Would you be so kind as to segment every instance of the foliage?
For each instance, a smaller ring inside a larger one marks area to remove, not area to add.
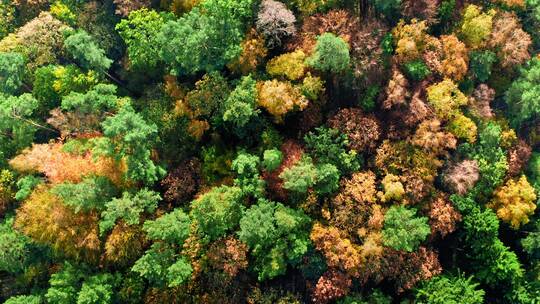
[[[460,275],[456,276],[450,276],[442,275],[434,278],[422,284],[416,291],[416,301],[419,303],[458,303],[477,304],[484,303],[484,298],[485,292],[482,290],[477,288],[479,284],[473,282],[473,277],[465,278]]]
[[[525,224],[529,221],[528,216],[532,215],[536,207],[536,195],[533,187],[528,182],[526,176],[522,176],[517,182],[511,179],[506,184],[495,191],[493,200],[486,206],[495,210],[498,217],[502,219],[505,222],[509,223],[512,228],[517,229],[520,225]]]
[[[250,121],[252,119],[258,115],[258,110],[256,109],[257,101],[257,96],[256,81],[250,76],[245,76],[231,93],[224,103],[223,121],[232,123],[237,128],[244,128]]]
[[[243,38],[242,21],[250,17],[252,0],[233,1],[219,0],[205,0],[200,7],[196,7],[176,21],[167,21],[156,37],[160,50],[160,56],[164,62],[168,64],[173,74],[185,74],[190,75],[200,71],[208,72],[220,69],[227,63],[238,56],[241,51],[240,44]],[[208,45],[204,48],[198,48],[202,45]],[[195,54],[192,50],[198,50]]]
[[[147,189],[143,189],[134,194],[128,192],[124,192],[121,198],[115,198],[105,204],[105,209],[102,213],[102,219],[99,224],[101,235],[115,226],[116,221],[120,219],[129,225],[136,225],[140,223],[140,217],[143,212],[153,213],[156,209],[161,196],[157,193]]]
[[[355,171],[360,168],[360,163],[356,151],[352,150],[348,151],[347,146],[349,142],[346,135],[340,134],[338,130],[324,127],[319,127],[313,132],[308,133],[304,138],[307,147],[311,155],[315,158],[318,163],[331,164],[338,168],[341,172],[346,173]]]
[[[278,47],[282,44],[282,40],[295,34],[296,30],[295,25],[296,18],[292,12],[282,3],[274,0],[262,0],[261,7],[258,13],[256,23],[257,29],[265,38],[267,45],[271,48]]]
[[[492,72],[492,67],[496,60],[496,54],[490,51],[473,51],[470,55],[470,68],[472,75],[474,75],[478,81],[482,82],[486,82],[489,78]]]
[[[84,31],[79,31],[69,35],[64,41],[64,45],[67,51],[73,58],[76,61],[83,67],[87,69],[93,69],[99,71],[107,71],[112,64],[112,60],[111,60],[105,56],[105,51],[98,46],[90,35]]]
[[[24,71],[24,64],[25,64],[23,56],[21,54],[12,52],[7,53],[5,52],[0,52],[0,77],[1,83],[0,88],[0,92],[6,94],[12,94],[16,92],[21,86],[23,81]]]
[[[431,72],[424,62],[420,60],[416,60],[414,61],[408,62],[404,64],[404,66],[405,72],[410,79],[416,81],[420,81],[422,80],[431,74]]]
[[[267,201],[261,201],[256,205],[254,205],[247,210],[240,221],[239,239],[247,244],[256,259],[254,269],[258,274],[258,278],[260,281],[272,278],[285,272],[288,263],[296,263],[307,251],[309,243],[307,229],[311,220],[303,212],[286,207],[281,204]]]
[[[218,239],[237,226],[243,213],[244,207],[242,204],[243,196],[242,190],[237,187],[222,186],[213,188],[208,192],[198,198],[191,203],[191,211],[190,215],[197,224],[198,230],[202,237],[206,237],[209,241]]]
[[[506,101],[511,110],[510,115],[511,120],[514,125],[518,126],[528,120],[536,118],[539,114],[538,109],[539,109],[536,96],[538,96],[538,83],[540,79],[538,72],[540,69],[540,59],[532,59],[528,65],[521,71],[521,76],[516,80],[512,84],[505,95]]]
[[[423,242],[430,232],[429,226],[425,217],[416,217],[416,211],[402,206],[392,206],[385,214],[383,234],[383,240],[384,244],[397,250],[404,250],[410,252],[415,250],[421,242]]]
[[[475,49],[481,47],[486,41],[491,33],[493,24],[493,18],[495,14],[495,10],[491,10],[485,13],[482,12],[480,7],[470,3],[463,11],[463,18],[460,33],[465,43],[470,47]]]
[[[318,37],[314,52],[307,60],[307,64],[315,69],[319,70],[326,73],[333,73],[338,74],[344,72],[349,67],[350,61],[349,48],[346,42],[341,38],[329,33],[325,33]]]
[[[168,18],[168,15],[159,13],[153,10],[143,9],[133,11],[129,14],[127,19],[123,19],[116,25],[116,29],[126,44],[129,58],[131,65],[136,68],[140,68],[147,67],[152,68],[157,66],[160,59],[159,54],[160,50],[157,39],[157,36],[162,26]]]
[[[297,87],[292,86],[291,82],[285,82],[274,79],[270,81],[266,81],[258,84],[258,104],[266,109],[271,114],[272,114],[277,122],[283,121],[284,115],[294,110],[303,110],[307,107],[308,102]]]

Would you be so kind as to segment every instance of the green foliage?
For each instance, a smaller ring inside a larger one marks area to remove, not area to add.
[[[246,195],[252,195],[256,197],[262,197],[264,193],[264,189],[265,183],[260,177],[259,172],[260,160],[258,156],[249,154],[248,153],[240,152],[234,161],[233,159],[231,168],[236,172],[238,176],[234,181],[235,186],[239,186]]]
[[[136,225],[140,223],[140,217],[143,212],[153,213],[156,209],[161,198],[159,194],[153,191],[147,189],[143,189],[134,194],[128,192],[124,192],[121,198],[115,198],[105,204],[105,209],[102,213],[102,219],[99,224],[101,234],[102,234],[113,228],[117,220],[121,219],[129,225]]]
[[[357,151],[347,149],[348,139],[346,135],[341,133],[335,129],[324,127],[320,127],[309,133],[303,138],[311,155],[315,158],[318,163],[326,163],[331,164],[338,168],[341,172],[346,173],[357,171],[360,167],[360,162],[356,152]]]
[[[538,96],[540,96],[540,60],[535,58],[530,61],[525,68],[521,70],[521,74],[519,78],[515,80],[507,91],[505,96],[509,109],[508,113],[514,126],[519,127],[522,123],[535,118],[540,114],[540,104]]]
[[[200,7],[195,7],[176,21],[168,21],[162,28],[156,38],[160,49],[160,56],[170,67],[173,74],[191,75],[201,71],[209,72],[219,70],[227,63],[238,56],[242,50],[240,44],[243,38],[243,22],[251,16],[251,10],[252,0],[233,1],[229,0],[205,0]],[[207,46],[202,48],[199,46]]]
[[[282,204],[261,200],[258,204],[254,205],[247,210],[240,221],[239,239],[248,245],[255,259],[254,269],[258,274],[258,279],[261,281],[272,278],[285,273],[287,264],[295,264],[307,252],[309,243],[309,232],[310,218],[301,211],[296,210],[283,206]]]
[[[64,41],[64,45],[68,54],[84,68],[90,70],[92,69],[97,71],[104,72],[108,70],[112,64],[112,60],[106,57],[104,50],[99,47],[90,35],[83,30],[80,30],[69,35]]]
[[[521,240],[521,244],[523,248],[524,251],[532,258],[536,260],[540,259],[540,224],[537,220],[535,230],[528,233],[526,237]]]
[[[77,297],[81,282],[85,278],[85,273],[68,262],[66,262],[60,271],[51,275],[49,282],[50,286],[46,292],[45,297],[48,303],[69,304],[77,303]]]
[[[478,81],[482,82],[486,82],[489,78],[492,72],[492,68],[497,59],[496,54],[493,52],[488,50],[486,51],[472,51],[470,54],[470,70],[472,74]]]
[[[468,143],[463,144],[459,147],[459,151],[464,154],[469,158],[476,160],[479,168],[480,178],[473,189],[472,194],[477,200],[485,202],[496,188],[502,183],[508,169],[508,165],[505,151],[500,147],[502,130],[500,126],[492,122],[480,126],[479,139],[474,146]]]
[[[21,178],[16,183],[18,191],[16,192],[15,197],[16,200],[21,201],[25,200],[32,192],[34,188],[38,185],[43,182],[43,179],[36,177],[32,175],[28,175]]]
[[[421,60],[417,60],[413,61],[410,61],[404,64],[404,69],[406,74],[408,78],[413,80],[416,81],[420,81],[422,80],[431,74],[431,72],[424,62]]]
[[[175,244],[182,244],[189,235],[191,223],[189,216],[180,209],[177,209],[161,216],[155,220],[147,220],[144,224],[143,229],[151,240],[160,240]]]
[[[0,52],[0,93],[9,94],[13,94],[18,91],[21,86],[23,82],[24,75],[25,69],[25,62],[23,57],[21,54],[13,52],[5,53],[7,52]]]
[[[110,274],[106,273],[104,274],[99,274],[91,276],[85,279],[80,290],[78,294],[77,300],[76,304],[108,304],[113,302],[114,293],[113,290],[115,282],[114,277]]]
[[[42,302],[41,296],[35,295],[22,295],[18,296],[13,296],[3,303],[5,304],[41,304]]]
[[[144,68],[146,67],[151,69],[157,67],[160,62],[159,52],[160,48],[158,42],[157,37],[166,20],[172,19],[172,16],[166,13],[159,13],[153,10],[142,9],[131,12],[127,19],[122,19],[116,26],[117,31],[127,45],[127,50],[131,65],[135,68]]]
[[[106,202],[110,200],[116,193],[116,189],[110,180],[105,177],[90,177],[85,179],[81,182],[76,184],[70,183],[64,183],[56,185],[51,189],[51,193],[52,193],[62,198],[64,204],[72,208],[77,212],[82,211],[89,211],[93,210],[102,211],[105,207]]]
[[[30,239],[21,233],[15,230],[13,227],[14,218],[10,217],[0,223],[0,271],[11,273],[13,274],[22,272],[27,264],[30,257],[30,252],[31,246]]]
[[[3,157],[7,159],[12,157],[17,152],[31,145],[34,139],[34,136],[37,130],[36,123],[32,120],[32,116],[39,107],[39,102],[29,94],[26,93],[17,97],[13,96],[4,96],[0,95],[0,150]],[[2,163],[2,159],[0,159],[0,164]]]
[[[243,193],[241,189],[237,187],[222,186],[215,187],[191,203],[191,216],[198,226],[199,232],[202,237],[208,238],[209,241],[215,240],[226,235],[226,234],[237,226],[244,210],[243,201]]]
[[[156,285],[161,285],[165,283],[168,275],[168,268],[174,263],[175,253],[171,247],[161,243],[154,243],[145,253],[140,259],[136,261],[131,270]]]
[[[186,282],[191,276],[193,270],[191,264],[184,258],[180,258],[173,264],[167,269],[167,281],[169,282],[168,286],[173,287],[178,286]]]
[[[73,92],[66,96],[62,99],[61,108],[67,111],[76,111],[83,114],[91,114],[98,113],[102,111],[109,111],[118,108],[118,98],[116,95],[117,89],[114,85],[102,84],[98,84],[86,93]]]
[[[337,167],[331,164],[323,164],[318,166],[317,167],[317,176],[315,186],[316,192],[321,195],[330,194],[336,191],[339,187],[339,183],[341,175]]]
[[[260,111],[256,109],[257,103],[257,96],[256,81],[250,76],[244,76],[239,83],[226,100],[224,104],[223,120],[226,122],[230,122],[235,128],[244,128],[249,122],[253,118],[257,116]]]
[[[307,64],[316,69],[326,73],[333,73],[338,74],[343,72],[349,68],[350,60],[349,51],[349,47],[345,41],[342,38],[338,37],[331,33],[325,33],[318,37],[317,38],[317,42],[313,55],[307,59]]]
[[[427,217],[416,217],[416,210],[407,208],[403,206],[392,206],[387,211],[384,218],[384,227],[382,233],[384,245],[399,250],[404,250],[410,252],[414,251],[424,241],[431,232]]]
[[[263,154],[263,159],[262,163],[265,170],[269,171],[273,171],[277,169],[280,166],[283,159],[283,154],[280,150],[273,148],[275,149],[265,150]]]
[[[140,114],[137,113],[128,105],[122,107],[116,115],[107,118],[102,124],[103,132],[106,137],[97,142],[96,151],[100,154],[104,154],[113,157],[118,161],[125,159],[127,167],[126,177],[134,181],[140,181],[146,184],[151,184],[159,179],[165,173],[164,169],[154,163],[150,157],[151,155],[152,142],[157,133],[157,129],[156,125],[147,123]]]
[[[472,281],[473,277],[465,278],[460,275],[456,276],[450,276],[444,275],[442,276],[438,276],[426,282],[422,283],[420,287],[416,289],[416,303],[443,304],[480,304],[484,303],[484,291],[477,288],[479,284]]]
[[[283,188],[298,193],[306,193],[310,187],[316,184],[317,178],[317,174],[318,172],[311,158],[305,155],[300,161],[293,166],[284,170],[279,176],[283,181]]]

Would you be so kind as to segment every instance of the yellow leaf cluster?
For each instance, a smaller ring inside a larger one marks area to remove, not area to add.
[[[308,100],[301,94],[299,89],[295,87],[289,82],[279,81],[275,79],[258,83],[258,104],[266,109],[271,114],[272,114],[277,122],[282,122],[285,114],[294,110],[302,110],[306,108],[308,104]]]
[[[451,79],[444,79],[444,80],[427,88],[427,97],[430,104],[434,107],[437,117],[442,121],[447,121],[459,114],[459,107],[468,104],[468,98],[461,92],[456,84]]]
[[[394,29],[393,28],[392,34],[395,40],[397,58],[401,63],[419,58],[423,52],[425,48],[428,36],[426,32],[428,27],[425,21],[419,21],[416,19],[412,19],[410,24],[406,24],[402,19]]]
[[[461,36],[464,42],[471,48],[478,48],[482,46],[491,33],[493,24],[493,18],[495,14],[495,10],[491,10],[486,13],[482,13],[481,8],[473,4],[466,6],[463,15],[463,19],[460,31]]]
[[[487,207],[494,209],[500,219],[509,224],[512,228],[517,229],[523,224],[529,223],[529,216],[533,214],[536,208],[536,195],[532,186],[528,183],[527,178],[523,175],[517,182],[511,179],[506,184],[495,191],[493,200],[488,203]]]
[[[274,77],[279,76],[283,76],[293,81],[301,78],[304,76],[304,72],[306,68],[306,66],[304,62],[306,57],[305,53],[301,49],[293,52],[280,55],[276,57],[269,61],[266,68],[268,73],[269,74]]]

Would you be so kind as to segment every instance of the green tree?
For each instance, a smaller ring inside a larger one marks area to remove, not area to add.
[[[107,118],[102,124],[103,133],[106,137],[96,140],[96,145],[95,152],[115,158],[118,161],[125,159],[127,167],[126,177],[134,181],[140,181],[146,184],[151,184],[158,180],[165,173],[164,169],[154,163],[150,157],[151,153],[152,144],[157,134],[157,129],[156,125],[147,123],[140,114],[136,113],[130,105],[124,105],[116,115]]]
[[[241,189],[237,187],[222,186],[215,187],[191,203],[191,216],[198,226],[199,232],[203,238],[207,238],[210,242],[224,236],[238,225],[239,221],[242,216],[244,208],[243,204],[243,193]]]
[[[0,223],[0,271],[16,274],[23,272],[28,263],[31,256],[31,240],[24,235],[13,228],[14,217],[9,217]]]
[[[75,212],[83,211],[87,212],[93,210],[102,211],[105,207],[106,202],[110,200],[116,194],[116,190],[113,184],[108,178],[100,176],[95,177],[90,177],[86,178],[81,182],[76,184],[70,183],[64,183],[56,185],[51,189],[51,193],[59,196],[64,201],[62,202],[75,210]]]
[[[325,33],[317,38],[317,41],[313,55],[307,59],[307,63],[314,68],[326,73],[334,73],[338,74],[346,70],[349,66],[350,62],[349,47],[345,41],[342,38],[338,37],[331,33]]]
[[[166,283],[168,275],[168,268],[174,263],[176,255],[174,249],[168,245],[159,242],[153,244],[140,259],[136,261],[131,270],[138,274],[142,277],[148,280],[153,284],[158,286],[163,285]]]
[[[174,244],[182,244],[189,235],[191,223],[189,216],[180,209],[177,209],[161,216],[155,220],[147,220],[144,224],[143,229],[151,240],[160,240]]]
[[[18,190],[15,195],[15,199],[19,201],[22,201],[26,199],[32,192],[34,188],[38,185],[43,182],[43,179],[32,175],[28,175],[19,179],[16,184]]]
[[[298,193],[305,193],[316,183],[317,177],[318,172],[311,158],[305,155],[300,161],[293,166],[285,169],[279,176],[284,182],[283,184],[283,188]]]
[[[241,188],[247,195],[251,194],[257,197],[262,197],[264,193],[264,181],[260,177],[259,171],[260,161],[259,157],[255,155],[249,154],[241,151],[233,161],[231,168],[237,172],[237,177],[234,181],[235,185]]]
[[[68,262],[65,262],[60,271],[51,275],[49,282],[49,287],[45,295],[45,297],[48,303],[69,304],[77,303],[77,298],[80,285],[86,274],[80,269],[79,269]]]
[[[0,155],[6,159],[0,159],[0,165],[7,159],[13,157],[15,153],[31,145],[34,139],[34,135],[39,128],[47,128],[42,126],[33,120],[33,115],[39,107],[39,102],[29,94],[26,93],[17,97],[13,96],[0,96]]]
[[[3,303],[6,304],[41,304],[42,300],[41,296],[37,295],[20,295],[18,296],[14,296],[8,299]]]
[[[430,227],[428,224],[428,217],[416,217],[416,210],[407,208],[403,206],[392,206],[387,211],[384,218],[384,227],[382,233],[384,245],[399,250],[404,250],[410,252],[414,251],[426,238],[431,232]]]
[[[526,121],[537,118],[540,113],[540,85],[540,59],[534,58],[521,70],[519,78],[513,82],[509,89],[506,92],[505,98],[509,108],[508,113],[514,126],[518,127]]]
[[[421,60],[413,60],[415,61],[410,61],[404,64],[404,69],[407,76],[411,79],[415,81],[420,81],[422,80],[431,74],[431,72],[425,63]]]
[[[140,217],[143,212],[152,213],[156,210],[158,203],[161,198],[159,194],[153,191],[147,189],[143,189],[134,194],[128,192],[124,192],[121,198],[116,198],[104,204],[106,209],[102,212],[102,219],[99,224],[100,230],[102,234],[113,228],[117,220],[121,219],[129,225],[136,225],[140,223]]]
[[[227,63],[238,56],[242,52],[241,44],[244,34],[244,21],[252,15],[252,0],[235,1],[231,0],[204,0],[200,6],[194,8],[176,21],[170,21],[165,24],[156,38],[160,47],[160,55],[164,62],[169,65],[173,74],[185,74],[190,75],[202,71],[210,72],[221,69]]]
[[[478,81],[482,82],[486,82],[489,78],[491,74],[493,65],[497,59],[496,54],[491,51],[488,50],[484,51],[472,51],[470,54],[470,70],[472,74]]]
[[[347,135],[341,133],[336,129],[324,127],[320,127],[309,133],[303,137],[309,152],[315,159],[319,163],[324,163],[331,164],[338,168],[341,172],[346,173],[357,171],[360,167],[360,162],[355,150],[349,150],[347,146],[349,142],[347,136]]]
[[[136,68],[154,68],[158,66],[160,62],[159,54],[160,50],[157,37],[166,20],[172,19],[172,15],[165,13],[159,13],[153,10],[148,10],[146,7],[141,9],[131,12],[127,19],[123,19],[116,25],[116,29],[126,44],[129,59],[132,66]]]
[[[242,129],[249,123],[251,119],[257,116],[259,112],[257,109],[257,96],[256,81],[250,76],[244,76],[236,87],[231,93],[224,104],[223,120],[226,122],[230,122],[236,128]]]
[[[93,37],[83,30],[79,30],[70,34],[64,41],[64,46],[68,54],[84,68],[90,70],[95,70],[101,72],[106,72],[110,67],[113,61],[105,56],[105,51],[98,46],[94,40]]]
[[[399,17],[400,13],[401,5],[402,0],[374,0],[373,4],[376,10],[380,13],[387,17],[388,19],[393,20],[394,20]]]
[[[21,54],[13,52],[0,52],[0,93],[13,94],[20,88],[23,83],[24,74],[25,70],[25,62],[23,57]]]
[[[258,278],[260,281],[273,278],[277,276],[285,273],[288,264],[295,264],[299,262],[301,257],[307,252],[310,243],[309,235],[310,218],[301,211],[296,210],[283,206],[282,204],[261,200],[258,204],[254,205],[248,209],[240,221],[239,239],[248,245],[255,259],[254,270],[258,272]]]
[[[106,304],[113,303],[114,296],[115,278],[114,276],[108,273],[104,273],[91,276],[86,278],[83,283],[77,297],[77,304]]]
[[[480,304],[484,303],[484,296],[485,292],[481,289],[477,289],[479,284],[472,281],[473,277],[465,278],[460,275],[454,276],[442,275],[444,276],[438,276],[426,282],[423,282],[415,291],[415,299],[417,304]]]
[[[116,95],[117,90],[116,86],[107,84],[99,84],[94,87],[85,93],[73,92],[63,98],[61,104],[61,108],[66,111],[76,111],[82,114],[95,114],[104,111],[110,111],[116,109],[118,106],[118,98]]]
[[[277,169],[280,166],[283,159],[283,153],[279,150],[275,148],[269,150],[265,150],[263,154],[263,159],[262,163],[264,168],[268,171],[273,171]]]

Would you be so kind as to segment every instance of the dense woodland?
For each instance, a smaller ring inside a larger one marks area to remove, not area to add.
[[[540,215],[537,209],[540,187],[540,0],[137,0],[0,0],[0,302],[11,304],[200,303],[297,304],[304,303],[371,304],[409,303],[456,304],[497,303],[540,303]]]

